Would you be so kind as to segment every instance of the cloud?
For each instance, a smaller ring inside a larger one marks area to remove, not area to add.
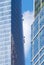
[[[30,41],[31,43],[31,25],[34,20],[34,16],[33,12],[27,11],[23,13],[23,31],[25,38],[24,49],[25,53],[25,57],[26,57],[29,51],[29,49],[31,45]]]

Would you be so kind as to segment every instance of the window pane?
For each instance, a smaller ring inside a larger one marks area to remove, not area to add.
[[[37,34],[38,30],[38,18],[37,18],[34,23],[34,36]]]
[[[43,28],[40,33],[40,47],[41,49],[44,45],[44,28]]]
[[[38,51],[38,35],[34,40],[34,55],[36,55]]]

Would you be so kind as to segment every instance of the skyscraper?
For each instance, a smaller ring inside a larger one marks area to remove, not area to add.
[[[37,10],[36,7],[39,8],[37,7],[39,2],[40,3],[40,2],[43,3],[41,4],[41,8],[38,13],[36,14],[35,19],[31,27],[31,63],[32,63],[32,65],[44,65],[44,0],[41,1],[41,0],[35,0],[35,3],[37,3],[35,4],[36,5],[35,8],[37,12]],[[36,4],[37,4],[37,5]]]
[[[0,0],[0,65],[24,65],[24,53],[23,49],[24,51],[23,46],[23,36],[22,25],[21,12],[22,14],[21,8],[21,4],[22,6],[21,1],[22,0]]]

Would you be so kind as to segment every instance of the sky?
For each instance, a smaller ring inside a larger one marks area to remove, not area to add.
[[[22,0],[22,8],[23,20],[23,33],[25,37],[24,49],[25,59],[25,65],[31,65],[31,24],[33,23],[34,19],[33,6],[33,0]]]
[[[24,12],[28,10],[31,12],[33,11],[33,0],[22,0],[22,12]]]

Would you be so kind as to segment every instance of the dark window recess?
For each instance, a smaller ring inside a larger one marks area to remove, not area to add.
[[[44,0],[41,1],[44,2]]]

